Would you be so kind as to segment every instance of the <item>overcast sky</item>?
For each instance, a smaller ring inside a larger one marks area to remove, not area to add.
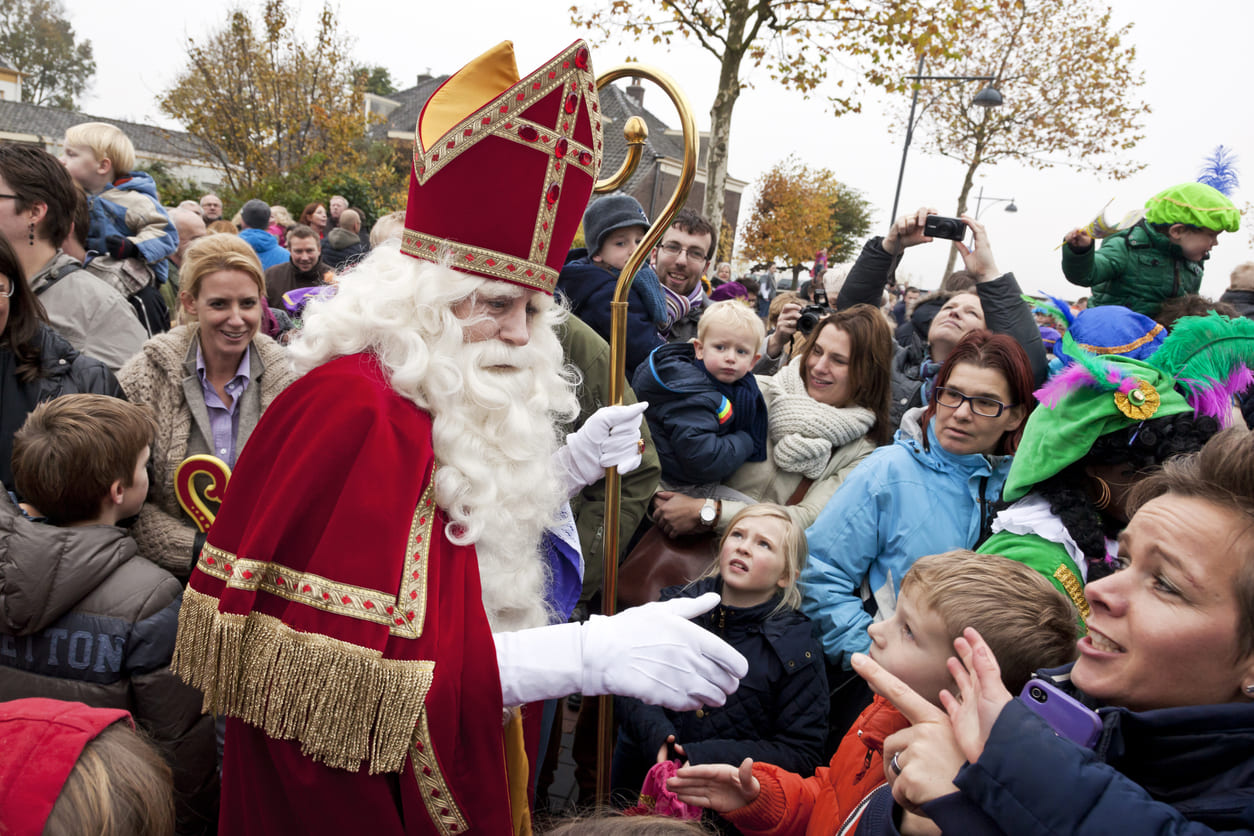
[[[1004,213],[1004,204],[985,206],[980,217],[988,227],[999,268],[1014,271],[1026,292],[1041,289],[1073,299],[1088,292],[1068,284],[1061,275],[1056,246],[1067,229],[1086,223],[1112,198],[1111,214],[1117,218],[1166,186],[1194,179],[1204,157],[1220,142],[1240,154],[1246,185],[1233,196],[1240,207],[1254,196],[1254,109],[1248,105],[1249,56],[1254,7],[1248,0],[1113,0],[1116,23],[1135,21],[1132,37],[1146,81],[1142,97],[1152,105],[1145,139],[1132,155],[1148,167],[1127,181],[1108,181],[1065,168],[1037,171],[1009,164],[981,168],[975,184],[991,196],[1015,198],[1018,213]],[[362,63],[385,65],[402,89],[422,73],[450,73],[502,39],[513,40],[523,74],[579,37],[589,36],[569,25],[569,0],[461,0],[457,3],[358,1],[340,6],[340,19]],[[863,114],[833,119],[821,102],[779,90],[762,73],[736,104],[730,151],[730,174],[750,182],[791,152],[811,165],[824,166],[872,200],[876,232],[887,229],[904,136],[889,121],[909,108],[909,96],[872,95],[864,101]],[[187,37],[202,37],[225,22],[227,4],[133,0],[120,4],[86,0],[64,0],[75,31],[92,40],[98,73],[82,104],[85,113],[173,126],[157,109],[156,100],[185,64]],[[706,130],[719,70],[716,60],[697,46],[676,42],[668,52],[646,44],[593,43],[594,69],[607,69],[630,54],[678,78],[693,106],[699,128]],[[930,204],[949,215],[955,209],[964,167],[925,153],[917,131],[902,189],[902,208]],[[1247,218],[1238,233],[1223,235],[1207,266],[1202,292],[1218,298],[1234,265],[1253,259]],[[940,244],[911,250],[901,269],[929,288],[938,284],[947,255]],[[666,122],[677,124],[667,99],[656,86],[648,88],[644,103]],[[320,5],[295,1],[300,29],[311,32]]]

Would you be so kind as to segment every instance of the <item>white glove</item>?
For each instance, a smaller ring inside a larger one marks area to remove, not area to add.
[[[578,431],[566,436],[566,444],[553,455],[559,474],[563,474],[569,496],[600,480],[606,468],[616,466],[620,474],[628,473],[640,465],[642,458],[640,425],[641,417],[648,405],[646,401],[634,404],[603,407],[592,414]]]
[[[494,635],[505,705],[512,705],[562,697],[576,692],[591,696],[606,694],[634,697],[651,704],[682,711],[725,704],[727,695],[735,691],[747,670],[747,661],[739,652],[713,634],[688,620],[713,608],[721,600],[716,592],[693,599],[686,598],[648,604],[610,617],[596,616],[584,624],[566,624]]]

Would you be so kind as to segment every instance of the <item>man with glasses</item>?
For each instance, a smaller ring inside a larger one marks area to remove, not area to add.
[[[666,300],[669,329],[662,334],[670,342],[685,342],[695,337],[697,322],[709,300],[700,281],[712,257],[713,227],[705,218],[690,209],[684,209],[676,217],[671,226],[667,229],[655,251],[655,269],[661,280]]]

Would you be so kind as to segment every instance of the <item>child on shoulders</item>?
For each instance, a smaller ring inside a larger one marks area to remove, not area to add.
[[[582,218],[586,249],[572,248],[558,277],[557,290],[575,314],[607,341],[611,341],[611,306],[620,272],[641,243],[650,223],[638,201],[628,195],[613,194],[591,203]],[[659,332],[669,326],[665,296],[659,278],[647,262],[639,268],[632,280],[628,295],[625,371],[626,380],[631,380],[636,369],[652,350],[664,342]]]
[[[1163,302],[1171,298],[1197,293],[1202,280],[1204,264],[1220,233],[1238,231],[1241,213],[1223,193],[1205,183],[1191,182],[1172,187],[1151,198],[1146,204],[1145,217],[1132,226],[1106,237],[1100,249],[1095,250],[1093,238],[1081,229],[1072,230],[1064,239],[1062,266],[1065,277],[1074,284],[1093,289],[1090,306],[1122,305],[1147,316],[1156,317]]]
[[[1004,557],[961,550],[919,558],[904,576],[893,616],[870,626],[870,657],[936,706],[940,706],[940,691],[957,689],[946,666],[954,651],[954,640],[972,626],[986,639],[1000,664],[1005,686],[1017,694],[1036,669],[1061,666],[1075,659],[1079,619],[1073,605],[1038,572]],[[863,800],[885,783],[883,744],[886,738],[910,725],[898,710],[882,696],[876,696],[845,735],[827,767],[806,778],[779,764],[745,761],[738,766],[716,765],[682,768],[668,786],[686,803],[708,807],[722,814],[747,836],[813,835],[852,831]]]
[[[747,461],[765,461],[768,431],[767,410],[755,377],[750,373],[758,360],[765,335],[763,323],[747,305],[733,299],[711,304],[699,319],[697,337],[693,342],[670,343],[655,350],[638,369],[631,383],[639,399],[650,403],[646,415],[662,466],[662,486],[669,491],[723,482]]]

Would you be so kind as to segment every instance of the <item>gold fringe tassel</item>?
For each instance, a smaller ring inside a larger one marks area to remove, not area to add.
[[[401,771],[433,678],[434,661],[385,660],[380,653],[322,635],[298,632],[272,617],[253,613],[246,616],[219,613],[216,599],[187,587],[182,602],[172,670],[204,694],[203,711],[238,718],[281,740],[299,740],[304,755],[335,768],[356,771],[368,759],[370,774]]]

